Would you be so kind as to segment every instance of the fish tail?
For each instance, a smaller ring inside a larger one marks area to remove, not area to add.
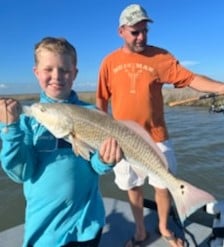
[[[169,190],[172,196],[175,203],[176,209],[179,216],[179,218],[182,224],[183,224],[184,220],[193,213],[200,208],[204,206],[208,203],[216,201],[216,200],[212,195],[207,192],[192,185],[182,180],[178,180],[178,186]]]

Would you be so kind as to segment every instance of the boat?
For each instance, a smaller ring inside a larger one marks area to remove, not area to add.
[[[180,224],[173,208],[170,213],[169,223],[172,230],[176,235],[184,239],[186,243],[186,246],[192,247],[196,246],[201,247],[224,247],[224,201],[221,201],[214,204],[209,204],[199,210],[192,215],[185,221],[184,226]],[[99,247],[123,247],[126,241],[127,241],[132,237],[134,230],[134,221],[129,203],[125,201],[108,197],[104,197],[104,201],[106,212],[106,224],[103,231],[101,242]],[[146,227],[150,235],[149,242],[143,246],[160,247],[167,246],[164,239],[159,234],[157,229],[158,221],[155,201],[144,199],[144,215]],[[23,224],[7,229],[0,233],[0,247],[21,247],[22,245],[24,225]]]

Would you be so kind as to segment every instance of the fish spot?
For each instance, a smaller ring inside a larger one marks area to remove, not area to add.
[[[181,192],[183,195],[185,192],[185,187],[182,183],[180,186]]]

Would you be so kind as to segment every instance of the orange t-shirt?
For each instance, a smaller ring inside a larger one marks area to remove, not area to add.
[[[170,53],[163,49],[149,45],[143,54],[133,53],[127,53],[120,49],[117,50],[107,56],[103,61],[100,68],[98,86],[96,94],[96,97],[100,99],[107,100],[111,99],[112,114],[115,119],[122,120],[131,120],[135,121],[144,127],[156,142],[160,142],[165,140],[168,138],[168,134],[164,118],[163,100],[162,93],[162,86],[165,84],[174,84],[174,86],[180,88],[188,86],[194,77],[194,74],[180,65],[179,63]]]

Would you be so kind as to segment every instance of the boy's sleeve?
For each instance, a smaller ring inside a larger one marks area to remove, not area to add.
[[[91,164],[94,170],[100,175],[106,174],[106,173],[110,172],[114,168],[114,164],[110,164],[104,163],[100,158],[99,153],[98,151],[94,153],[91,158]]]
[[[29,138],[25,138],[25,133],[20,127],[20,123],[19,121],[6,126],[0,122],[0,138],[2,141],[2,146],[0,154],[0,158],[2,167],[6,174],[13,180],[18,183],[21,183],[29,178],[33,172],[33,167],[34,156],[32,146],[25,142],[24,140]]]

